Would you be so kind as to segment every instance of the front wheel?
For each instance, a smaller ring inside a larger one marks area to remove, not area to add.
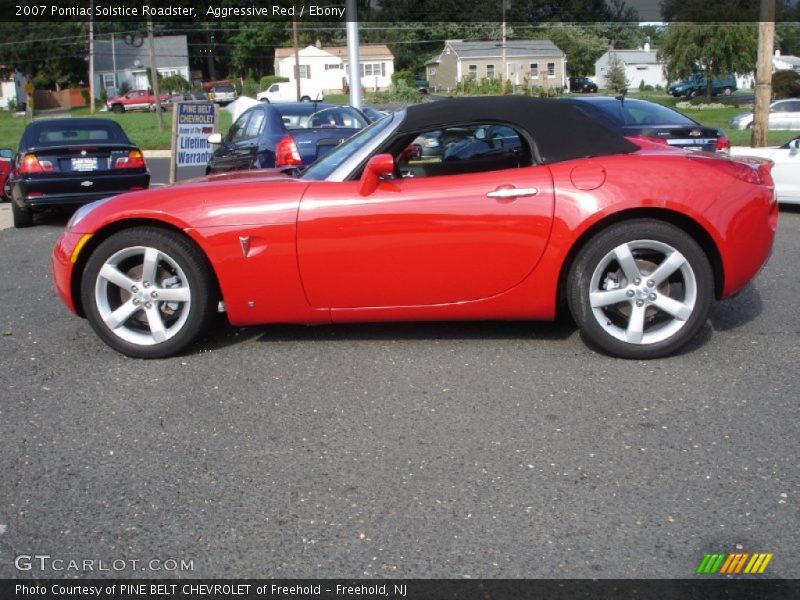
[[[218,296],[209,265],[204,255],[191,241],[177,233],[153,227],[136,227],[116,233],[101,243],[91,255],[85,267],[81,288],[82,300],[86,315],[95,332],[112,348],[131,357],[144,358],[160,358],[175,354],[193,342],[206,328],[213,315]]]
[[[585,339],[605,353],[623,358],[646,359],[662,357],[673,353],[687,343],[705,323],[714,293],[713,275],[709,261],[704,252],[693,238],[677,227],[657,220],[639,219],[614,225],[596,235],[579,252],[569,272],[567,283],[567,298],[571,312]]]
[[[311,100],[312,99],[308,96],[304,96],[301,98],[301,102],[310,102]]]
[[[123,105],[119,104],[114,104],[112,107],[112,112],[118,114],[125,112],[125,109]]]

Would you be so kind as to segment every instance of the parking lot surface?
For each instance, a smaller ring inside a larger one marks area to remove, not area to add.
[[[0,577],[68,576],[291,577],[644,577],[691,578],[706,551],[773,552],[767,576],[800,578],[797,548],[800,539],[798,397],[800,211],[783,209],[774,257],[752,285],[736,298],[716,304],[699,338],[677,357],[647,362],[616,360],[588,350],[570,323],[449,323],[231,328],[223,324],[183,357],[149,362],[124,358],[103,345],[85,321],[69,314],[52,291],[48,255],[66,219],[46,216],[31,230],[0,230]],[[67,560],[126,560],[124,569],[101,573],[16,569],[15,556],[40,554]],[[191,569],[164,570],[166,559],[191,563]]]

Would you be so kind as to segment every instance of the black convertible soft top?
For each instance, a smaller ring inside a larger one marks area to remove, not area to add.
[[[494,96],[443,100],[409,107],[398,131],[410,133],[421,130],[461,125],[473,122],[508,124],[528,132],[535,144],[539,162],[546,164],[573,159],[635,152],[640,148],[617,133],[594,121],[582,111],[570,104],[548,99],[513,96]]]

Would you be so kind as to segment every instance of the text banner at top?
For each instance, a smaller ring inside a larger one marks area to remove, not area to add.
[[[345,0],[0,0],[0,21],[21,23],[77,21],[120,22],[143,22],[148,20],[177,23],[262,22],[307,22],[344,23],[348,21],[394,23],[501,22],[524,24],[622,22],[754,22],[759,20],[759,2],[752,0],[627,0],[623,3],[606,0],[498,0],[492,3],[481,0],[452,0],[440,3],[427,0],[360,0],[354,15],[347,11]],[[800,0],[777,0],[777,20],[781,22],[800,22]]]

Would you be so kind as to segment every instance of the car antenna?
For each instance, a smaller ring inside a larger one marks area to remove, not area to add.
[[[627,88],[623,88],[620,93],[620,94],[615,97],[615,99],[619,100],[620,102],[624,102],[625,97],[627,93]]]

